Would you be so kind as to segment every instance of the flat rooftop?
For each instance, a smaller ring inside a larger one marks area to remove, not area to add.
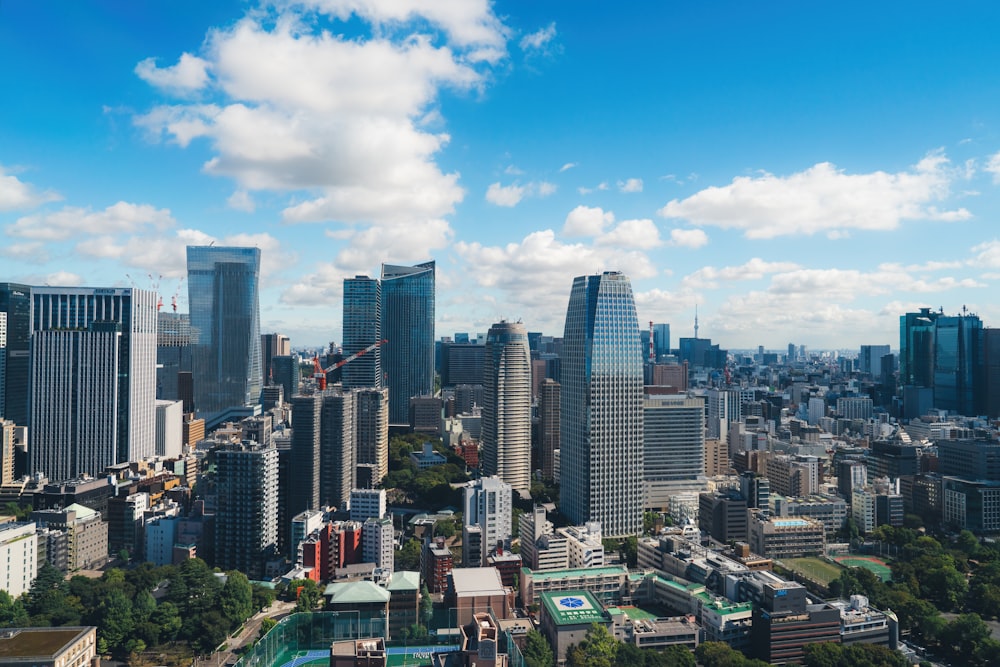
[[[587,591],[546,592],[540,595],[541,603],[557,625],[574,625],[609,622],[608,616],[601,605],[592,594]]]
[[[30,628],[14,630],[12,636],[0,636],[0,658],[6,658],[51,657],[56,655],[69,645],[94,628],[78,626],[66,628]]]

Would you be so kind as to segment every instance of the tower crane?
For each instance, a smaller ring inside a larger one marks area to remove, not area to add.
[[[326,374],[342,367],[348,363],[376,349],[382,345],[388,342],[388,340],[383,339],[341,360],[326,368],[323,368],[319,361],[318,355],[313,357],[314,371],[314,376],[320,391],[325,390],[326,386]]]

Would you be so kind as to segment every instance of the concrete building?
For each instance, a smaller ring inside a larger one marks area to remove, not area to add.
[[[319,496],[320,506],[334,506],[341,509],[347,504],[352,489],[357,487],[356,468],[359,449],[357,445],[358,425],[358,392],[342,391],[337,386],[321,392],[321,412],[319,442]]]
[[[93,626],[67,626],[50,628],[16,628],[6,630],[0,637],[0,667],[23,667],[27,666],[62,667],[86,667],[99,663],[97,652],[97,628]]]
[[[12,598],[16,598],[28,591],[36,578],[38,565],[38,541],[35,522],[11,523],[0,524],[0,588],[8,593]]]
[[[155,405],[156,409],[155,454],[162,457],[175,458],[181,456],[183,443],[183,405],[181,401],[163,401],[157,400]]]
[[[352,489],[350,495],[350,520],[363,523],[370,518],[382,519],[386,514],[387,503],[385,489]]]
[[[389,393],[387,388],[359,388],[354,392],[356,404],[356,415],[355,419],[357,464],[372,466],[373,474],[372,486],[377,486],[388,473],[389,441],[388,429],[389,423]]]
[[[511,542],[512,518],[512,486],[498,477],[484,477],[467,483],[464,488],[462,542],[463,556],[463,566],[485,566],[487,558],[498,546],[508,550]]]
[[[390,518],[373,518],[366,519],[363,525],[362,534],[364,562],[376,563],[376,567],[392,572],[394,568],[394,543],[393,524]]]
[[[323,592],[327,600],[326,610],[350,616],[357,619],[358,635],[363,637],[380,638],[389,638],[389,603],[391,592],[371,581],[357,581],[344,583],[330,583]]]
[[[549,592],[565,592],[575,590],[586,590],[604,605],[621,604],[624,595],[629,593],[629,572],[624,566],[606,566],[601,568],[570,569],[546,571],[535,571],[522,567],[519,584],[519,590],[522,606],[526,606],[539,603],[541,594]]]
[[[782,518],[774,518],[766,519],[755,512],[749,524],[749,544],[752,551],[768,558],[781,559],[823,555],[825,546],[825,528],[821,522],[803,518],[786,519]]]
[[[565,535],[555,533],[553,524],[547,520],[545,507],[535,505],[532,512],[525,512],[519,518],[520,553],[524,566],[536,571],[559,570],[568,568],[569,557],[567,539]]]
[[[216,451],[217,487],[217,504],[215,516],[215,538],[214,543],[215,565],[225,570],[238,569],[252,579],[264,579],[264,564],[278,553],[278,449],[249,443],[224,445]]]
[[[482,408],[482,467],[485,475],[498,477],[523,496],[528,496],[531,480],[531,379],[530,356],[526,329],[523,324],[502,321],[492,325],[487,336],[483,381],[484,401]]]
[[[560,448],[560,400],[561,384],[549,378],[544,378],[539,385],[538,396],[539,431],[540,441],[539,446],[542,476],[546,479],[554,479],[556,470],[555,464],[556,453]]]
[[[447,590],[448,582],[448,576],[454,567],[454,561],[452,551],[445,545],[444,538],[431,539],[427,538],[424,543],[421,555],[421,568],[423,579],[427,585],[430,593],[442,593]]]
[[[389,637],[398,639],[402,632],[419,623],[419,613],[420,591],[421,585],[419,572],[407,571],[398,571],[392,573],[384,588],[390,593],[389,608]]]
[[[567,652],[570,646],[580,644],[594,624],[602,625],[610,630],[612,625],[611,617],[596,598],[586,590],[573,590],[557,593],[541,593],[540,599],[539,630],[546,638],[552,648],[557,665],[565,665]]]
[[[506,619],[511,617],[513,604],[513,591],[503,586],[499,572],[495,568],[489,567],[473,568],[454,569],[450,575],[448,592],[446,596],[446,604],[455,608],[456,616],[455,622],[461,625],[469,623],[476,612],[488,612],[498,619]]]
[[[708,492],[699,494],[699,512],[698,517],[699,529],[708,533],[716,540],[723,543],[728,543],[732,541],[746,541],[748,537],[747,502],[735,489],[723,492],[715,493]]]
[[[645,499],[644,506],[662,511],[668,510],[670,496],[702,485],[697,482],[704,477],[705,461],[704,403],[698,399],[677,396],[667,397],[646,398],[643,403],[644,493]]]
[[[31,519],[41,528],[47,528],[51,531],[60,531],[66,534],[66,559],[65,566],[67,573],[83,569],[93,569],[107,563],[108,553],[108,524],[101,520],[99,512],[75,503],[63,509],[37,510],[32,512]]]

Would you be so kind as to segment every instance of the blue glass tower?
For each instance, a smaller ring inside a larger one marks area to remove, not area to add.
[[[0,355],[4,355],[4,365],[0,371],[0,417],[23,426],[28,425],[29,417],[29,381],[31,318],[31,288],[26,285],[11,283],[0,283],[0,312],[6,315],[6,331],[4,349],[0,351]]]
[[[381,308],[381,287],[378,280],[366,276],[344,279],[343,306],[343,353],[345,357],[357,353],[380,340],[382,335]],[[377,348],[346,365],[342,368],[342,381],[344,388],[382,387],[382,375],[381,348]]]
[[[388,341],[383,347],[381,358],[389,392],[389,424],[407,424],[409,419],[409,398],[416,396],[430,395],[433,390],[434,366],[435,272],[435,262],[431,261],[411,267],[382,264],[382,335]]]
[[[187,254],[189,306],[192,335],[192,356],[195,409],[209,426],[217,424],[231,414],[235,416],[245,412],[244,407],[258,404],[262,385],[259,321],[259,292],[260,248],[203,246],[188,246]]]
[[[980,318],[975,315],[945,316],[941,315],[936,320],[934,367],[934,406],[939,409],[953,411],[962,415],[973,416],[982,413],[977,402],[983,395],[981,376],[982,366],[981,341],[983,328]]]
[[[637,535],[642,531],[643,507],[643,364],[636,311],[629,279],[622,273],[606,272],[599,275],[581,276],[574,280],[567,310],[563,341],[561,380],[561,511],[575,524],[599,520],[604,535],[614,537]]]

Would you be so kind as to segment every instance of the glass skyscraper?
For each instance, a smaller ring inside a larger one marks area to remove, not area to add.
[[[981,413],[977,400],[983,396],[981,375],[982,371],[982,322],[977,315],[942,316],[936,319],[934,381],[934,404],[936,408],[956,412],[961,415],[973,416]]]
[[[487,336],[483,382],[484,392],[481,439],[483,452],[483,470],[485,475],[496,476],[525,496],[529,493],[531,481],[531,367],[529,346],[526,329],[522,324],[503,321],[492,325]]]
[[[187,246],[189,310],[192,333],[192,355],[195,411],[211,426],[218,423],[230,414],[239,415],[244,407],[259,403],[262,379],[259,321],[259,280],[261,252],[259,248],[204,246]]]
[[[6,315],[6,332],[4,349],[1,353],[4,357],[4,364],[0,372],[0,395],[3,399],[0,403],[0,417],[22,426],[28,425],[29,417],[29,392],[28,385],[30,357],[31,314],[31,288],[26,285],[11,283],[0,283],[0,312]]]
[[[935,326],[939,313],[931,311],[930,308],[921,308],[919,312],[906,313],[900,317],[900,373],[899,382],[901,386],[932,387],[934,382]]]
[[[430,395],[433,391],[434,368],[435,262],[431,261],[411,267],[382,264],[381,285],[382,307],[382,335],[388,341],[382,348],[381,360],[389,392],[389,424],[406,424],[409,420],[409,401],[410,397]]]
[[[636,312],[629,278],[620,272],[606,272],[599,275],[581,276],[574,280],[567,310],[563,340],[561,378],[561,448],[560,452],[561,510],[575,525],[595,520],[601,523],[603,534],[612,538],[641,534],[643,514],[643,366]]]
[[[367,276],[344,279],[343,292],[343,353],[345,357],[357,353],[380,340],[382,335],[381,288],[379,281]],[[377,348],[345,365],[342,370],[342,383],[345,388],[382,387],[382,348]]]

